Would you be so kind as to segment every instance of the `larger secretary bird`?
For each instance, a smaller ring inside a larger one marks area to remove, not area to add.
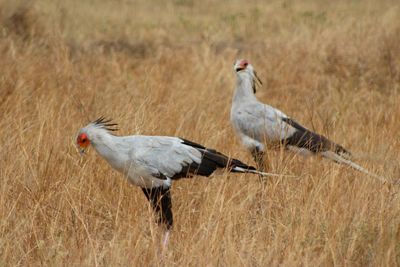
[[[311,131],[289,117],[281,111],[269,105],[259,102],[255,95],[257,82],[261,83],[252,65],[245,59],[235,61],[234,70],[236,73],[236,87],[232,101],[231,114],[231,122],[236,134],[244,145],[251,153],[257,165],[259,170],[264,171],[265,167],[265,152],[266,146],[275,147],[282,145],[286,148],[304,154],[319,154],[324,157],[339,163],[345,164],[357,170],[374,177],[381,179],[381,177],[372,173],[350,160],[351,154],[348,150],[321,135]]]
[[[177,180],[181,178],[190,177],[195,175],[210,176],[216,169],[227,168],[227,171],[241,173],[252,173],[267,176],[274,176],[274,175],[258,171],[253,167],[246,164],[236,159],[231,158],[214,150],[184,139],[176,137],[135,135],[129,136],[117,136],[110,133],[116,130],[116,124],[102,117],[90,123],[79,131],[77,139],[77,145],[82,154],[91,143],[95,149],[112,167],[126,176],[131,183],[140,187],[148,200],[149,200],[155,212],[159,214],[158,223],[163,223],[169,231],[173,224],[172,204],[170,190],[172,180]]]

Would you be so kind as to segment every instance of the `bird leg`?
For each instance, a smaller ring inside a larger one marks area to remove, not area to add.
[[[141,188],[146,197],[150,202],[154,211],[158,217],[156,222],[165,226],[165,232],[162,241],[162,246],[160,254],[161,258],[161,262],[163,262],[165,255],[168,243],[169,243],[170,231],[172,227],[173,223],[172,204],[171,199],[170,188],[156,187],[158,188]]]
[[[259,171],[266,172],[268,168],[267,164],[266,163],[266,156],[264,152],[260,150],[257,147],[251,151],[251,153]]]
[[[266,169],[268,169],[267,159],[265,152],[260,150],[257,146],[256,148],[251,151],[251,153],[259,171],[266,172]],[[260,173],[259,178],[259,180],[262,185],[264,185],[265,177],[263,177]]]
[[[156,187],[158,188],[153,188],[149,189],[145,188],[141,188],[147,198],[150,202],[154,211],[155,211],[158,216],[157,223],[160,224],[164,224],[169,231],[173,224],[172,204],[171,200],[170,189],[168,188]]]
[[[167,230],[164,235],[162,246],[163,248],[163,253],[166,248],[169,242],[170,234],[170,230]]]

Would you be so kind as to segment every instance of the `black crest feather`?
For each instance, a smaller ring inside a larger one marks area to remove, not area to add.
[[[262,85],[262,83],[255,70],[253,72],[254,74],[253,78],[253,82],[252,87],[254,95],[255,94],[257,90],[257,87]]]
[[[103,116],[101,116],[101,117],[94,121],[93,123],[98,126],[103,128],[109,131],[116,131],[118,130],[117,125],[119,124],[115,123],[112,123],[112,119],[107,119]]]

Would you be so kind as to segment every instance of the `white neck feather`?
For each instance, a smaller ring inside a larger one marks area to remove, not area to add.
[[[95,129],[91,129],[90,134],[91,143],[97,152],[103,157],[107,159],[114,156],[113,154],[117,153],[118,141],[118,137],[111,135],[107,130],[99,128],[93,128]]]
[[[253,87],[254,79],[251,75],[251,74],[246,72],[237,73],[236,87],[235,92],[233,98],[233,102],[240,102],[252,100],[257,100],[257,99],[253,91]]]

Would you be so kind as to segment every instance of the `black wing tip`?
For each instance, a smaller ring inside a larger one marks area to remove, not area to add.
[[[205,176],[209,176],[217,169],[222,168],[226,168],[230,171],[235,172],[234,168],[237,167],[250,171],[258,171],[255,167],[248,165],[237,159],[229,157],[214,149],[204,147],[204,146],[186,139],[180,138],[183,144],[193,147],[199,150],[202,154],[202,161],[200,165],[194,166],[193,165],[191,169],[188,165],[186,171],[190,170],[194,174]],[[181,175],[176,177],[182,177]]]
[[[331,151],[335,153],[349,158],[352,156],[350,151],[349,151],[342,146],[334,142],[326,137],[322,135],[309,130],[295,121],[289,118],[282,118],[282,120],[290,125],[296,129],[296,132],[292,136],[281,141],[286,145],[290,145],[298,147],[305,148],[314,153],[322,152],[327,151]]]
[[[258,169],[253,166],[247,166],[249,167],[245,170],[249,170],[254,171],[252,170],[256,171],[260,171]]]
[[[183,144],[194,147],[195,148],[203,149],[207,149],[207,148],[200,144],[196,143],[184,138],[180,137],[177,137],[182,141],[182,145]]]
[[[93,120],[93,124],[97,125],[98,126],[107,130],[108,131],[118,131],[119,129],[117,128],[118,124],[116,123],[111,123],[112,121],[112,119],[107,119],[103,116],[100,117],[94,121]]]

